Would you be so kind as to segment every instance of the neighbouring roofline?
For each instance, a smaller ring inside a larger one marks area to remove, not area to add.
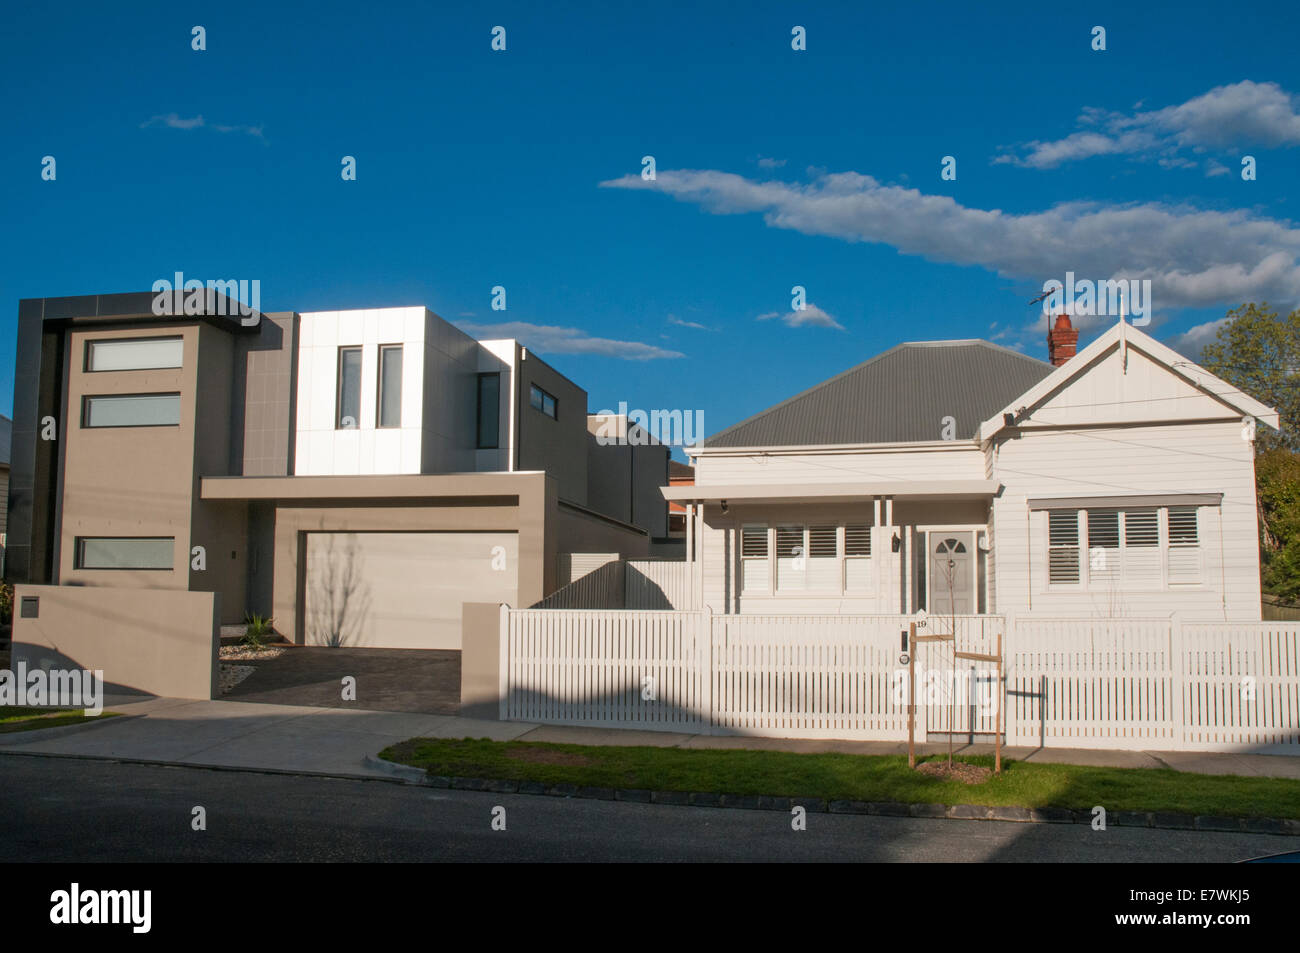
[[[962,339],[924,342],[902,342],[842,372],[815,384],[776,404],[744,419],[704,439],[706,444],[717,440],[743,426],[748,425],[782,409],[815,391],[834,383],[904,349],[913,348],[978,346],[997,352],[1004,353],[1040,366],[1046,363],[1015,350],[981,339]]]
[[[737,456],[806,454],[810,453],[827,454],[874,452],[904,452],[908,451],[929,452],[961,451],[978,450],[981,445],[976,438],[960,440],[947,440],[845,444],[760,446],[737,447],[715,447],[699,446],[683,448],[685,453],[691,456]]]

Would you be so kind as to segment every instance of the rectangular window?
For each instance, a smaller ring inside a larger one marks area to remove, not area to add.
[[[500,372],[491,372],[478,374],[477,415],[477,448],[482,449],[499,449],[500,379]]]
[[[402,372],[403,350],[401,344],[393,346],[381,346],[379,350],[379,391],[377,405],[378,420],[376,425],[381,428],[395,428],[401,426]]]
[[[182,367],[183,341],[181,337],[158,337],[153,338],[130,340],[104,340],[87,342],[85,369],[91,372],[178,368]]]
[[[839,591],[838,554],[837,525],[822,525],[808,527],[807,552],[807,589],[814,591]]]
[[[1167,563],[1168,581],[1171,586],[1193,584],[1201,582],[1201,555],[1197,509],[1193,507],[1178,507],[1168,509],[1168,544]]]
[[[339,348],[336,408],[336,429],[355,429],[359,428],[360,409],[362,348]]]
[[[1053,585],[1076,585],[1080,582],[1078,510],[1049,510],[1048,513],[1049,523],[1048,562],[1048,582]]]
[[[778,526],[775,533],[776,543],[777,590],[802,590],[806,588],[807,554],[804,526]]]
[[[533,408],[552,418],[557,420],[557,402],[553,396],[536,385],[530,385],[530,403]]]
[[[181,411],[179,394],[144,394],[140,395],[86,396],[83,402],[83,427],[91,428],[110,427],[138,427],[179,426]]]
[[[1158,589],[1162,587],[1162,569],[1157,510],[1148,510],[1127,512],[1123,514],[1124,537],[1123,542],[1123,580],[1125,588],[1141,590]]]
[[[742,591],[750,593],[769,591],[768,531],[767,526],[749,525],[743,527],[741,533],[742,578]]]
[[[1120,516],[1119,511],[1087,510],[1089,579],[1091,584],[1106,587],[1120,579]]]
[[[849,592],[865,592],[870,590],[871,525],[863,524],[851,524],[845,526],[845,544],[844,589]]]
[[[75,541],[75,566],[79,569],[106,570],[172,570],[174,566],[174,537],[107,538],[77,537]]]

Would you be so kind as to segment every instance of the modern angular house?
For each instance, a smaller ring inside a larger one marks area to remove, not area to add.
[[[1278,428],[1279,414],[1122,321],[1075,354],[1078,333],[1062,315],[1048,334],[1050,364],[980,340],[905,343],[713,436],[692,452],[696,485],[665,488],[666,499],[686,505],[693,601],[720,613],[1011,613],[1044,617],[1168,616],[1177,611],[1189,619],[1260,620],[1260,593],[1253,440],[1256,425]]]
[[[462,602],[494,600],[527,607],[555,589],[560,553],[597,551],[638,557],[667,535],[667,511],[658,489],[667,483],[668,448],[600,445],[589,428],[586,392],[515,340],[476,341],[423,307],[328,312],[259,314],[209,291],[196,313],[158,313],[155,293],[22,300],[20,304],[5,578],[20,584],[129,590],[142,617],[159,591],[214,592],[222,624],[238,624],[249,612],[274,617],[276,630],[297,643],[459,649]]]

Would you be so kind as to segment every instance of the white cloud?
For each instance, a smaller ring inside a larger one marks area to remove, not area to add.
[[[716,214],[761,214],[767,226],[850,241],[886,244],[906,254],[946,263],[981,266],[1002,276],[1039,283],[1052,278],[1063,280],[1066,270],[1093,280],[1114,278],[1151,279],[1155,309],[1162,311],[1177,307],[1234,304],[1251,298],[1285,302],[1300,301],[1300,229],[1246,210],[1221,211],[1155,202],[1116,205],[1081,201],[1058,204],[1043,211],[1020,214],[967,207],[944,195],[925,194],[916,189],[882,184],[874,178],[854,172],[826,174],[804,184],[754,180],[718,170],[659,170],[656,181],[648,182],[634,174],[600,184],[604,187],[658,191]]]
[[[147,128],[157,126],[162,126],[166,128],[186,130],[198,128],[208,128],[220,133],[242,133],[265,141],[262,126],[211,124],[207,122],[201,114],[189,119],[183,118],[174,112],[164,115],[155,115],[148,120],[140,124],[140,128]]]
[[[592,336],[581,329],[531,324],[526,322],[506,322],[498,324],[485,325],[464,323],[457,325],[466,332],[479,339],[510,338],[518,339],[526,346],[542,353],[595,355],[630,360],[645,360],[685,357],[683,353],[639,342],[623,341]]]
[[[788,160],[784,159],[778,159],[766,157],[761,157],[757,160],[757,164],[760,168],[769,169],[779,168],[786,165]]]
[[[1197,362],[1201,359],[1203,347],[1216,340],[1218,329],[1231,320],[1226,317],[1195,326],[1184,332],[1170,336],[1164,341],[1168,346],[1182,354],[1190,360]]]
[[[1127,114],[1086,107],[1078,119],[1078,126],[1097,127],[1102,131],[1081,130],[1055,141],[1031,141],[1019,147],[1021,154],[1006,152],[994,158],[994,162],[1043,169],[1100,155],[1122,154],[1145,157],[1157,156],[1165,165],[1192,166],[1191,160],[1172,158],[1182,148],[1199,152],[1212,148],[1236,152],[1248,146],[1285,147],[1300,145],[1300,115],[1295,98],[1275,82],[1259,83],[1248,81],[1217,87],[1184,103],[1157,110]]]
[[[755,320],[764,321],[779,318],[789,327],[820,327],[844,330],[843,326],[824,310],[812,303],[807,303],[804,308],[798,311],[778,312],[770,312],[758,316]]]
[[[712,330],[711,328],[699,323],[681,319],[670,313],[666,320],[668,324],[690,329],[699,330]]]

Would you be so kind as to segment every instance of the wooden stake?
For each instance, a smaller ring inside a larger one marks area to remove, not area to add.
[[[909,768],[914,769],[916,765],[915,746],[915,715],[916,711],[915,696],[915,667],[916,635],[916,625],[913,621],[909,626],[909,684],[908,707],[908,746]]]
[[[995,773],[1000,775],[1002,768],[1002,744],[1003,706],[1005,698],[1005,693],[1003,689],[1002,632],[998,632],[997,645],[997,668],[996,699],[997,703],[995,740],[996,744],[995,759]]]

